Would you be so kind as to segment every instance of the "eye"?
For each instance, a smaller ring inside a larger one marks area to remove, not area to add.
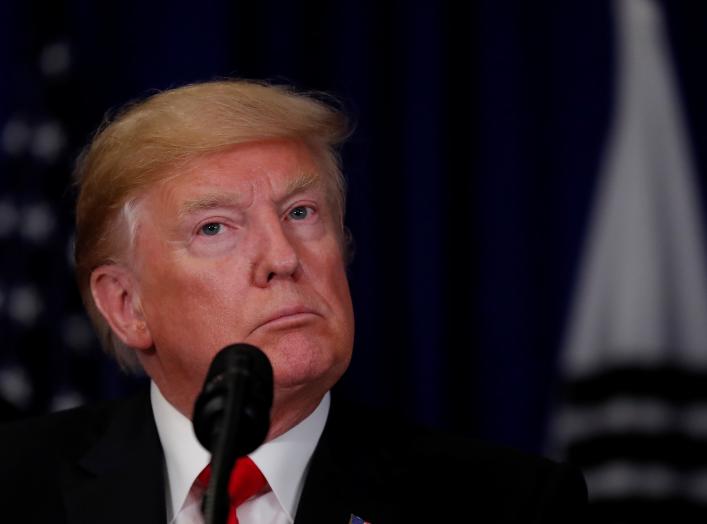
[[[289,213],[289,217],[294,220],[303,220],[307,218],[311,213],[313,211],[311,207],[307,206],[299,206],[292,209]]]
[[[214,236],[218,234],[222,230],[223,226],[221,223],[208,223],[200,227],[201,233],[207,236]]]

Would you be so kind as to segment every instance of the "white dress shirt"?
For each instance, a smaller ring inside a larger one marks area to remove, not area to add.
[[[249,455],[267,480],[271,490],[244,503],[238,507],[237,513],[240,524],[293,524],[310,459],[321,435],[328,415],[330,399],[328,392],[318,406],[308,417],[284,434],[264,444]],[[153,382],[151,386],[152,409],[165,457],[165,492],[168,524],[204,524],[200,509],[202,496],[192,489],[193,482],[210,460],[210,453],[202,447],[194,435],[192,423],[167,401]]]

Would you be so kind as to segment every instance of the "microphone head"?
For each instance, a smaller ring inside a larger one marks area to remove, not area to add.
[[[204,447],[212,452],[218,436],[223,430],[227,399],[234,388],[242,388],[242,406],[239,419],[237,437],[234,444],[237,448],[237,456],[244,456],[259,447],[267,436],[270,420],[270,411],[273,399],[273,371],[269,359],[259,348],[240,342],[226,347],[217,354],[212,362],[206,377],[203,388],[196,401],[193,416],[193,427],[198,440]]]

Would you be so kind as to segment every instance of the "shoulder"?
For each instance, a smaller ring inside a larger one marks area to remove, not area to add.
[[[127,411],[133,412],[140,409],[145,404],[149,410],[149,399],[143,391],[127,399],[105,401],[51,414],[11,422],[0,425],[0,463],[5,473],[14,468],[25,470],[30,466],[62,461],[77,460],[95,441],[99,436],[105,433],[117,414]]]
[[[473,513],[483,510],[493,511],[498,518],[489,522],[536,522],[559,522],[572,517],[574,522],[586,504],[587,492],[583,477],[578,469],[537,456],[461,436],[414,425],[395,414],[354,406],[335,400],[332,404],[329,432],[348,468],[362,468],[385,480],[385,489],[401,493],[401,497],[412,500],[416,498],[443,501],[453,501],[460,506],[446,507],[450,516],[459,517],[465,506]],[[440,507],[434,505],[429,508],[438,518]]]
[[[145,391],[123,400],[110,401],[0,426],[0,506],[10,522],[137,522],[134,507],[141,507],[142,522],[164,520],[162,451],[152,415],[149,394]],[[41,504],[37,504],[36,486],[42,486]],[[132,500],[135,505],[123,505],[124,500]]]

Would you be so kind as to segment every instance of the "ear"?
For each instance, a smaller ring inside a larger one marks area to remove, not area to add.
[[[121,341],[129,347],[141,350],[152,349],[153,341],[142,311],[137,285],[132,274],[128,269],[116,264],[100,266],[93,271],[90,278],[90,285],[93,298],[101,314]]]

